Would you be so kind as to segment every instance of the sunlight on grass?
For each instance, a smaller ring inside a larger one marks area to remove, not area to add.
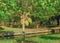
[[[16,40],[12,39],[0,39],[0,42],[3,43],[16,43]]]
[[[25,39],[29,41],[32,41],[37,43],[60,43],[60,34],[45,35],[45,36],[35,36],[35,37],[29,37]],[[0,39],[0,41],[1,43],[16,43],[17,42],[15,39],[10,39],[10,38],[8,39],[8,38]],[[19,40],[21,40],[21,37],[19,38]],[[18,38],[17,39],[18,39]]]
[[[49,35],[43,36],[39,36],[27,38],[26,40],[30,40],[35,42],[38,43],[60,43],[60,34],[52,34],[54,35]]]

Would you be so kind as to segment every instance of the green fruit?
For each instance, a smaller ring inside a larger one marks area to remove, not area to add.
[[[26,20],[25,23],[26,26],[30,25],[29,24],[28,20]]]
[[[28,18],[28,22],[31,23],[32,23],[32,19],[30,18]]]

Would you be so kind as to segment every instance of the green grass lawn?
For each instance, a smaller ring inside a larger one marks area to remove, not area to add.
[[[0,39],[0,43],[16,43],[16,40],[12,39],[8,39],[4,38],[6,39]]]
[[[51,35],[39,36],[26,38],[26,40],[33,41],[37,43],[60,43],[60,34],[53,34]],[[0,43],[15,43],[18,42],[14,39],[11,39],[3,38],[5,39],[0,39]]]
[[[14,30],[10,30],[6,29],[3,31],[8,31],[17,32],[21,32],[21,30],[16,30],[18,29]]]
[[[49,35],[43,36],[39,36],[27,38],[26,40],[30,40],[35,42],[38,43],[60,43],[60,34],[52,34],[54,35]]]

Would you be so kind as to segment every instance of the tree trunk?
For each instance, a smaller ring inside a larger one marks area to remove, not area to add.
[[[35,26],[33,27],[38,29],[39,25],[38,27],[38,21],[35,21]]]

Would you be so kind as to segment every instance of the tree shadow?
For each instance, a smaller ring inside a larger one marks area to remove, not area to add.
[[[0,38],[14,38],[14,32],[12,31],[2,31],[0,34]]]
[[[60,40],[60,37],[54,36],[41,36],[39,37],[45,39],[56,40]]]
[[[4,37],[9,38],[14,38],[14,32],[12,31],[8,31],[4,33]]]

